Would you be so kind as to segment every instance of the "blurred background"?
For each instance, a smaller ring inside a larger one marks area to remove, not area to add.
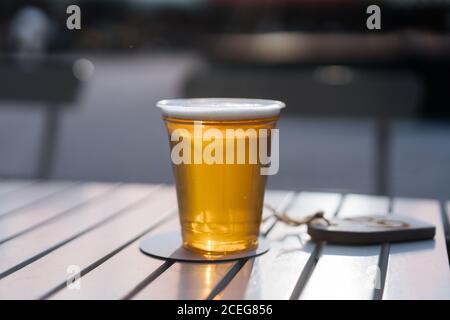
[[[279,99],[288,103],[279,122],[281,141],[279,173],[269,179],[270,188],[304,190],[331,190],[415,197],[450,199],[450,1],[389,0],[381,1],[331,0],[42,0],[32,1],[2,0],[0,4],[0,177],[172,183],[169,150],[166,133],[155,104],[159,99],[181,97],[239,97]],[[81,7],[81,30],[68,30],[66,9],[71,3]],[[381,30],[368,30],[366,9],[372,3],[381,7]]]

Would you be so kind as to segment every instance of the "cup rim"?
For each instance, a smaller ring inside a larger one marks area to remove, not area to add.
[[[268,99],[232,98],[187,98],[185,99],[166,99],[158,101],[156,106],[162,110],[163,115],[176,118],[198,120],[237,120],[267,118],[278,116],[281,109],[285,108],[285,103],[281,101]]]

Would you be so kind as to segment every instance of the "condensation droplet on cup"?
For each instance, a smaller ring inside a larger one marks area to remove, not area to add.
[[[74,75],[78,80],[83,81],[87,81],[91,78],[93,74],[95,69],[94,65],[90,60],[86,59],[82,58],[84,59],[79,59],[74,62],[72,69]]]

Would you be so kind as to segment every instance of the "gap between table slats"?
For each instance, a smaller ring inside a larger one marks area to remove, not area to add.
[[[213,298],[216,299],[289,299],[298,287],[302,286],[305,276],[313,263],[316,249],[316,245],[308,241],[305,226],[293,227],[277,222],[275,226],[271,229],[267,236],[271,241],[271,250],[263,256],[248,260],[238,273],[226,287]],[[298,195],[288,208],[287,212],[290,217],[300,218],[313,213],[319,210],[323,210],[328,218],[334,214],[339,205],[341,197],[339,194],[315,193],[305,192]]]
[[[118,187],[118,184],[111,184],[90,183],[78,185],[61,194],[57,197],[52,197],[46,201],[42,201],[36,204],[17,211],[12,215],[0,216],[0,245],[3,243],[41,226],[46,223],[58,218],[71,211],[82,207],[91,201],[96,201],[99,197],[104,196],[113,189]]]
[[[0,245],[0,279],[20,269],[45,255],[59,247],[75,239],[81,235],[99,226],[118,215],[122,214],[137,205],[158,188],[154,186],[135,184],[128,184],[115,189],[106,196],[96,201],[71,212],[59,219],[50,222],[29,232]]]

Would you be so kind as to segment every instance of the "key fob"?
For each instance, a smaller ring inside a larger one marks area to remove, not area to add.
[[[435,235],[435,226],[428,223],[399,214],[391,214],[387,215],[377,215],[363,216],[351,218],[337,218],[329,220],[329,225],[322,220],[315,220],[308,224],[308,233],[313,241],[324,241],[332,244],[355,245],[366,245],[383,243],[388,242],[400,242],[433,239]]]

